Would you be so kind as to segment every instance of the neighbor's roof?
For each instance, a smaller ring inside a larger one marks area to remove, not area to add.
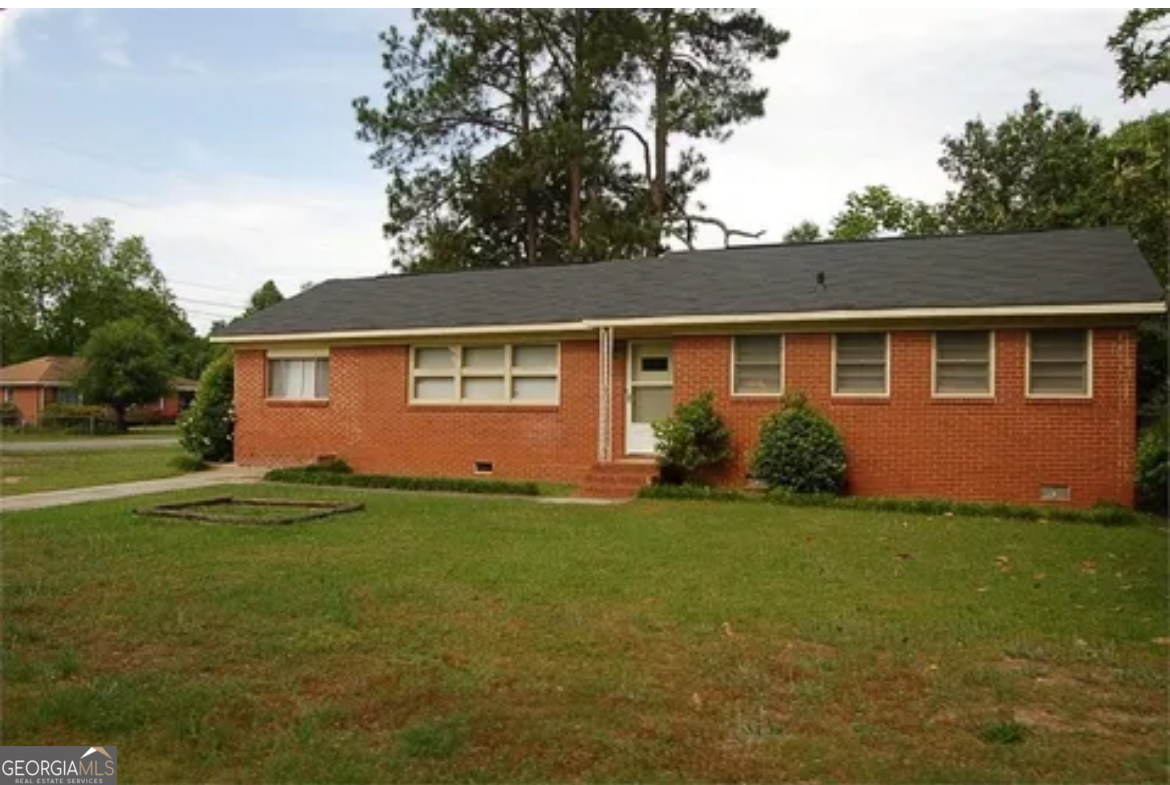
[[[1150,311],[1165,295],[1126,229],[1119,228],[1084,229],[757,246],[667,254],[660,257],[586,264],[331,280],[216,332],[216,339],[305,334],[413,331],[433,328],[544,325],[641,318],[740,316],[756,314],[809,314],[829,312],[1142,304]]]
[[[69,384],[75,374],[79,372],[84,362],[81,358],[66,356],[44,356],[34,359],[0,368],[0,384],[44,385],[53,386],[64,383]]]

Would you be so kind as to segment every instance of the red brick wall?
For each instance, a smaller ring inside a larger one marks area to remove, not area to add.
[[[471,476],[474,461],[492,461],[494,477],[579,482],[595,461],[597,448],[597,360],[595,339],[561,342],[561,406],[496,406],[412,405],[408,403],[408,348],[404,346],[333,347],[330,362],[330,400],[326,403],[296,403],[265,400],[265,354],[258,350],[236,352],[237,461],[256,464],[303,463],[327,454],[340,455],[358,471],[405,474]]]
[[[932,334],[926,331],[892,333],[889,399],[842,398],[831,396],[831,335],[822,333],[785,335],[785,388],[802,392],[837,424],[845,439],[851,494],[921,496],[1037,503],[1041,484],[1070,485],[1075,505],[1090,505],[1103,500],[1132,505],[1132,474],[1135,445],[1136,339],[1131,329],[1096,329],[1093,333],[1093,399],[1084,400],[1026,399],[1024,374],[1026,330],[996,331],[996,395],[994,399],[934,399],[931,393]],[[733,432],[737,461],[723,476],[728,481],[741,482],[757,440],[759,420],[778,407],[778,400],[730,397],[730,339],[723,337],[682,337],[675,340],[675,399],[681,403],[708,389],[716,392],[718,409]]]
[[[39,419],[41,408],[41,387],[18,386],[13,388],[13,400],[20,412],[22,421],[34,425]]]
[[[1036,503],[1040,484],[1070,485],[1076,506],[1106,500],[1131,505],[1134,445],[1136,337],[1131,329],[1095,329],[1093,335],[1093,399],[1063,401],[1028,399],[1024,395],[1025,330],[999,330],[996,334],[996,395],[994,399],[934,399],[931,395],[931,332],[898,332],[891,335],[891,395],[886,400],[831,397],[831,335],[823,333],[789,333],[785,340],[785,389],[803,392],[842,429],[848,451],[850,491],[866,495],[907,495]],[[579,482],[595,460],[597,436],[597,342],[591,339],[561,342],[561,405],[557,407],[466,406],[413,406],[408,404],[408,349],[402,346],[335,347],[331,354],[329,402],[293,403],[265,400],[265,356],[261,350],[238,351],[236,365],[237,459],[248,464],[300,464],[331,453],[344,457],[360,472],[470,476],[475,461],[493,461],[494,476]],[[742,484],[761,418],[777,408],[780,400],[730,397],[730,339],[726,336],[686,336],[674,338],[675,400],[681,403],[708,389],[716,392],[718,409],[732,430],[737,458],[721,479]],[[619,342],[614,360],[613,448],[617,458],[624,452],[625,342]]]

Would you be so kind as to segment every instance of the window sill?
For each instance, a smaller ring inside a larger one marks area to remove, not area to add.
[[[299,399],[277,398],[264,398],[265,405],[280,408],[298,408],[302,407],[313,408],[323,408],[328,406],[330,402],[329,399]]]
[[[889,395],[868,395],[860,394],[856,395],[842,394],[833,394],[829,401],[834,405],[891,405],[891,398]]]
[[[993,405],[999,402],[995,395],[973,395],[969,396],[957,395],[934,395],[931,399],[931,404],[946,405]]]
[[[430,403],[413,401],[408,403],[408,410],[418,412],[469,413],[485,413],[489,412],[502,413],[528,413],[557,412],[560,408],[560,404],[542,404],[470,403],[465,404],[461,403],[442,402]]]

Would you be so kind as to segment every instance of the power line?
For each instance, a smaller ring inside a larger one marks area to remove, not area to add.
[[[212,306],[237,310],[242,310],[248,306],[241,304],[231,304],[185,297],[176,295],[175,299],[206,306]]]

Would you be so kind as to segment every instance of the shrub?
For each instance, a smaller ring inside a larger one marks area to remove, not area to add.
[[[14,426],[20,424],[20,412],[15,402],[9,401],[2,401],[0,404],[0,426]]]
[[[346,473],[334,471],[324,471],[310,467],[273,469],[264,476],[265,481],[328,486],[339,486],[418,491],[440,491],[466,493],[534,496],[540,495],[539,485],[533,482],[473,479],[467,478],[425,477]]]
[[[842,439],[832,422],[809,406],[803,395],[787,396],[781,410],[770,415],[761,425],[759,445],[753,457],[752,466],[753,474],[770,488],[780,488],[797,493],[816,493],[839,494],[844,490],[846,471],[846,457]]]
[[[234,378],[233,355],[229,352],[225,352],[210,363],[201,376],[197,393],[191,407],[179,420],[180,442],[185,450],[208,461],[223,462],[233,460],[234,411],[233,406]]]
[[[169,464],[173,467],[183,472],[194,472],[206,470],[210,467],[205,460],[198,456],[187,454],[182,454],[171,459]]]
[[[127,410],[125,419],[128,426],[151,426],[172,425],[176,423],[178,417],[166,413],[156,408],[131,407]]]
[[[701,469],[718,465],[731,458],[730,433],[714,409],[714,394],[706,391],[696,399],[678,406],[671,417],[653,423],[661,480],[668,484],[678,484]]]
[[[797,493],[779,487],[761,495],[727,488],[715,488],[691,484],[674,486],[656,485],[643,487],[638,494],[641,499],[699,500],[768,503],[786,506],[809,507],[822,507],[860,511],[891,512],[938,516],[949,515],[1034,521],[1047,520],[1089,523],[1107,526],[1133,525],[1151,519],[1134,511],[1115,504],[1101,503],[1089,509],[1061,507],[1043,507],[1002,503],[962,502],[930,498],[848,497],[817,493]]]
[[[336,457],[332,457],[319,460],[315,463],[300,467],[300,470],[309,473],[331,473],[352,474],[353,470],[344,459]]]
[[[85,434],[109,434],[117,431],[116,421],[105,406],[97,405],[70,404],[55,403],[46,406],[42,412],[38,422],[38,427],[45,430],[57,430],[68,433]]]
[[[1168,508],[1168,475],[1170,475],[1170,456],[1168,456],[1168,430],[1167,419],[1163,418],[1144,432],[1139,441],[1136,464],[1136,475],[1135,480],[1137,501],[1140,508],[1164,515]]]

